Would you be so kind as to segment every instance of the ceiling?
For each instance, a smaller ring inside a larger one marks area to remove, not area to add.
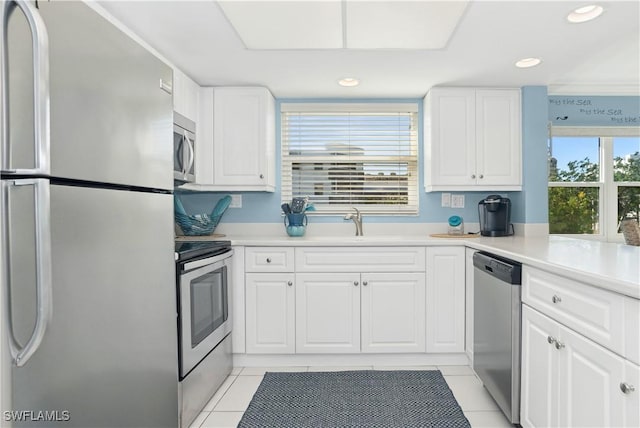
[[[515,87],[533,85],[549,86],[550,93],[575,94],[640,94],[640,1],[617,1],[597,2],[606,10],[597,20],[579,24],[569,24],[565,16],[572,10],[590,3],[570,1],[489,1],[475,0],[468,3],[444,47],[438,49],[342,48],[328,49],[324,48],[306,49],[293,45],[294,49],[248,49],[218,3],[212,0],[193,1],[177,0],[101,1],[100,5],[198,83],[203,86],[267,86],[277,98],[420,98],[433,86],[494,86]],[[255,16],[245,16],[245,23],[254,19],[256,26],[269,31],[268,23],[275,23],[270,31],[282,31],[274,17],[265,12],[265,0],[256,3]],[[537,56],[543,60],[539,66],[527,69],[514,68],[515,60]],[[318,1],[289,0],[272,3],[281,9],[287,3],[298,8],[317,6]],[[357,77],[362,83],[356,87],[341,87],[336,83],[342,77]],[[372,0],[372,3],[410,4],[435,2],[416,0],[406,2]],[[381,26],[377,25],[369,29],[375,31]],[[245,13],[251,13],[252,9],[245,8]]]

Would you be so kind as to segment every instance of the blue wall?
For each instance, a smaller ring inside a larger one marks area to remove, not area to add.
[[[424,193],[424,166],[422,153],[423,141],[423,112],[422,99],[278,99],[276,103],[276,155],[276,191],[272,193],[256,192],[242,192],[242,199],[243,207],[239,209],[228,209],[223,218],[223,222],[250,223],[260,223],[281,222],[280,162],[280,104],[285,103],[306,102],[354,103],[359,102],[406,103],[415,102],[419,107],[419,181],[418,185],[419,193],[419,214],[408,216],[367,216],[367,222],[372,223],[421,223],[446,222],[450,215],[459,215],[468,222],[478,222],[477,203],[492,192],[451,192],[455,194],[461,194],[465,196],[465,208],[441,208],[441,192]],[[210,212],[217,201],[227,193],[211,192],[188,192],[178,191],[187,212],[192,213]],[[311,221],[321,223],[340,223],[344,221],[341,215],[314,215]]]
[[[548,96],[546,86],[531,86],[522,88],[523,191],[505,194],[512,199],[513,206],[512,221],[516,223],[548,223],[547,171],[547,155],[548,125],[550,121],[556,126],[640,126],[640,97],[600,96]],[[417,102],[419,106],[420,147],[419,166],[419,216],[368,216],[367,223],[394,223],[398,222],[417,223],[444,223],[450,215],[460,215],[468,222],[478,222],[477,203],[491,192],[453,192],[465,195],[465,209],[441,208],[441,192],[426,193],[422,190],[424,181],[423,173],[424,169],[422,152],[423,142],[422,99],[279,99],[276,106],[277,153],[276,160],[276,193],[244,192],[242,209],[229,209],[223,218],[224,222],[253,222],[260,223],[281,222],[280,165],[280,104],[299,102],[330,102],[334,103],[361,102]],[[210,212],[218,199],[228,193],[204,192],[192,192],[184,193],[179,191],[186,210],[190,213]],[[312,222],[339,223],[343,221],[341,216],[313,216]]]
[[[547,102],[548,104],[547,88],[542,85],[522,88],[522,127],[523,191],[511,193],[513,210],[512,219],[513,223],[548,223],[548,201],[547,186],[548,180],[547,165],[548,121]]]
[[[554,126],[640,126],[640,97],[636,96],[548,96],[549,110],[549,119]]]

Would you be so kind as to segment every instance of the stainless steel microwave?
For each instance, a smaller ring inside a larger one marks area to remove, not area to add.
[[[174,112],[173,142],[174,160],[174,180],[182,182],[195,182],[194,166],[195,160],[196,126],[194,122],[187,118],[179,114]]]

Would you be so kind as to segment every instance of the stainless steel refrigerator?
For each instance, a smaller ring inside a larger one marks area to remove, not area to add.
[[[173,186],[171,69],[80,1],[2,1],[1,57],[2,231],[3,348],[11,351],[10,379],[3,378],[2,425],[11,422],[16,426],[133,427],[178,427],[178,374],[172,190]]]

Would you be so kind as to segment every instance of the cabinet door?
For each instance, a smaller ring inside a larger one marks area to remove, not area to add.
[[[476,159],[475,138],[475,93],[474,89],[456,88],[434,88],[429,93],[425,101],[425,165],[430,165],[425,174],[425,184],[428,190],[438,190],[436,186],[467,186],[475,184],[474,172]]]
[[[520,423],[524,428],[541,427],[553,427],[558,425],[556,416],[557,410],[557,351],[550,340],[557,337],[559,329],[557,323],[523,304],[522,311],[522,345],[521,380],[521,412]]]
[[[462,245],[458,247],[427,247],[426,275],[426,351],[432,353],[464,352],[465,338],[465,249]]]
[[[305,273],[296,275],[296,353],[356,353],[360,351],[360,274],[354,273]]]
[[[226,87],[214,89],[214,185],[227,185],[229,190],[274,190],[275,178],[275,119],[273,98],[266,88],[243,88]]]
[[[173,101],[174,111],[184,116],[197,123],[198,115],[198,99],[199,85],[178,69],[173,68]]]
[[[361,297],[361,320],[362,352],[380,353],[389,352],[425,352],[425,273],[369,273],[361,275],[362,282]]]
[[[473,366],[473,344],[474,338],[473,334],[474,314],[474,275],[473,254],[477,251],[470,248],[465,248],[465,300],[466,304],[465,309],[465,349],[470,361]]]
[[[610,351],[565,327],[560,327],[558,338],[560,349],[556,350],[558,357],[558,418],[559,426],[566,427],[616,427],[623,426],[624,418],[624,395],[621,391],[619,385],[624,376],[624,360]]]
[[[521,119],[520,94],[518,89],[497,89],[493,90],[476,90],[476,168],[475,172],[478,186],[521,186],[521,181]]]
[[[634,388],[631,390],[627,390],[623,397],[625,409],[625,418],[624,427],[640,427],[640,366],[637,365],[629,361],[625,361],[625,376],[621,383],[622,384],[626,382],[627,386]],[[623,384],[618,386],[622,388]]]
[[[283,354],[295,352],[294,342],[295,338],[295,298],[294,275],[281,273],[247,273],[246,278],[246,347],[247,353],[274,353]]]

